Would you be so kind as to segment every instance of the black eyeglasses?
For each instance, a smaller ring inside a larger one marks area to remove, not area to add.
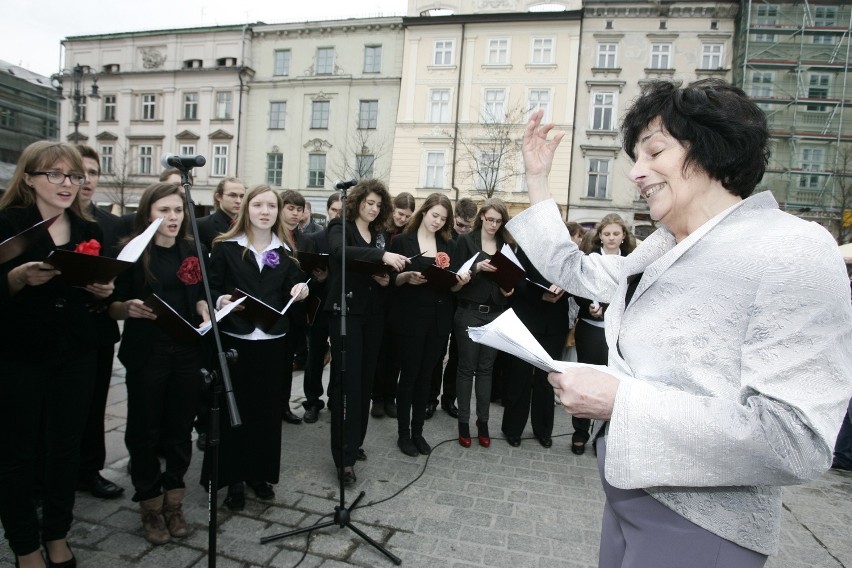
[[[34,171],[32,172],[26,172],[30,175],[45,175],[49,182],[56,185],[61,185],[65,182],[66,178],[74,185],[81,186],[83,185],[86,179],[86,175],[76,174],[66,174],[56,171]]]

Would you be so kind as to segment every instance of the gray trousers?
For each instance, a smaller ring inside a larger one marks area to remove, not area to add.
[[[606,456],[606,435],[597,439],[598,466],[606,498],[603,517],[599,559],[599,568],[762,568],[767,560],[767,556],[740,546],[698,526],[660,503],[643,490],[638,489],[626,490],[615,488],[605,480],[604,467]]]
[[[468,423],[470,419],[470,401],[475,379],[476,407],[477,418],[482,422],[487,422],[489,418],[493,366],[497,356],[497,349],[471,341],[466,328],[485,325],[498,317],[502,312],[483,313],[473,309],[460,307],[455,311],[454,328],[458,351],[458,364],[456,386],[457,405],[459,413],[459,423]]]

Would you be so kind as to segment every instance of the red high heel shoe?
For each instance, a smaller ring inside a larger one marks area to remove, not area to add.
[[[489,434],[487,422],[481,422],[477,419],[476,423],[478,430],[478,442],[482,447],[489,448],[491,444],[491,439]]]
[[[461,446],[465,448],[471,448],[472,442],[469,429],[469,425],[466,423],[459,422],[458,426],[459,434],[458,441]]]

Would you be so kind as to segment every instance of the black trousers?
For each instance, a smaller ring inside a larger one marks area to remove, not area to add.
[[[393,401],[396,395],[398,382],[401,370],[401,364],[399,351],[401,347],[398,336],[390,331],[386,325],[384,331],[376,374],[371,397],[373,401],[381,402],[386,401]]]
[[[329,405],[331,413],[331,450],[335,464],[338,468],[354,465],[358,449],[363,443],[367,430],[373,379],[376,369],[384,324],[384,314],[370,314],[366,315],[349,315],[346,320],[346,329],[345,362],[342,355],[343,345],[341,335],[341,317],[337,315],[330,315],[330,328],[332,352],[333,359],[337,360],[339,372],[329,381]],[[342,404],[346,420],[341,421],[340,415]],[[339,445],[343,435],[343,448]]]
[[[165,491],[185,487],[184,476],[190,464],[192,451],[191,433],[201,391],[202,379],[200,373],[202,362],[200,347],[181,345],[165,341],[156,343],[144,366],[126,370],[126,383],[128,396],[125,440],[132,462],[131,479],[135,489],[134,501],[144,501],[158,496]],[[165,471],[161,471],[158,447],[165,458]]]
[[[423,318],[417,324],[410,327],[411,334],[398,335],[398,352],[401,363],[401,372],[396,394],[397,408],[398,433],[403,436],[412,435],[422,435],[426,408],[428,404],[433,370],[441,355],[442,346],[447,344],[447,336],[439,335],[435,316]]]
[[[0,518],[11,549],[18,557],[37,551],[43,542],[64,539],[71,527],[80,456],[80,444],[91,400],[95,373],[95,350],[64,355],[59,348],[38,359],[23,361],[3,357],[0,362],[3,377],[0,381],[0,507]],[[37,447],[44,448],[43,495],[42,521],[40,527],[33,499],[33,481],[36,477]],[[39,444],[39,434],[43,433],[43,443]]]
[[[291,410],[290,405],[293,377],[293,370],[294,352],[293,343],[288,340],[284,345],[280,353],[283,362],[281,366],[282,376],[282,398],[281,403],[282,411],[286,411]],[[290,330],[287,334],[288,338],[294,330]]]
[[[440,403],[446,405],[454,402],[456,398],[456,380],[458,364],[458,349],[454,330],[450,332],[449,341],[444,343],[442,351],[432,373],[430,404],[438,405]],[[444,367],[443,361],[445,356],[448,356],[446,367]]]
[[[320,309],[317,314],[312,325],[309,329],[308,338],[308,357],[305,367],[303,382],[303,387],[306,400],[302,404],[305,409],[312,407],[322,409],[326,404],[321,398],[324,392],[322,381],[325,354],[329,347],[328,343],[329,335],[329,318],[328,313]],[[332,358],[331,365],[331,377],[335,377],[336,367],[336,361]]]
[[[606,365],[608,361],[608,351],[604,328],[592,325],[580,319],[577,323],[575,333],[576,350],[578,362],[601,365]],[[576,418],[572,416],[572,424],[575,430],[572,440],[584,442],[588,440],[591,423],[591,419]]]
[[[511,356],[508,373],[511,379],[505,382],[503,399],[504,407],[502,431],[507,436],[520,438],[530,418],[534,436],[541,438],[552,436],[554,420],[554,391],[547,379],[548,373],[518,358]],[[560,359],[567,336],[567,331],[565,334],[543,335],[536,336],[549,355],[556,360]]]
[[[106,457],[104,422],[106,405],[112,374],[114,351],[114,344],[103,346],[99,346],[96,350],[96,369],[92,400],[90,406],[87,420],[81,443],[79,476],[80,480],[87,480],[104,468]]]

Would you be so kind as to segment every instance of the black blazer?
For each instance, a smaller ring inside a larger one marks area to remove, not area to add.
[[[429,318],[435,318],[439,336],[449,335],[452,328],[452,319],[454,310],[453,293],[449,291],[437,291],[422,285],[404,284],[400,286],[395,285],[396,274],[392,273],[389,312],[387,322],[392,331],[405,335],[411,334],[412,326]],[[398,234],[391,242],[390,251],[408,257],[414,256],[420,252],[416,231]],[[446,241],[436,234],[437,251],[447,253],[453,263],[456,255],[454,241]],[[421,256],[412,260],[411,264],[406,267],[404,271],[422,271],[434,263],[434,259]]]
[[[96,299],[83,289],[66,285],[54,278],[41,286],[26,286],[12,297],[8,283],[8,273],[16,267],[29,262],[43,261],[54,248],[73,250],[81,242],[96,239],[103,244],[103,234],[97,224],[82,219],[69,210],[71,237],[68,244],[57,248],[48,233],[24,253],[0,266],[0,309],[3,315],[3,324],[0,328],[0,354],[5,358],[24,360],[36,357],[53,357],[69,350],[84,352],[95,347],[93,322],[88,306]],[[34,205],[29,207],[14,207],[0,210],[0,242],[15,235],[43,220],[38,208]]]
[[[245,249],[234,241],[218,242],[214,248],[210,259],[208,276],[214,301],[222,295],[231,294],[235,288],[239,288],[280,311],[290,299],[290,290],[295,284],[304,281],[303,274],[287,255],[283,246],[276,249],[280,258],[280,264],[275,268],[264,266],[260,271],[254,256],[250,251],[243,255]],[[255,326],[235,311],[221,321],[219,325],[222,330],[234,334],[246,335],[255,330]],[[290,328],[290,318],[293,314],[289,310],[287,315],[283,317],[267,332],[271,335],[285,334]]]
[[[228,231],[231,226],[231,218],[220,209],[207,216],[201,218],[197,220],[197,224],[199,235],[199,239],[208,251],[212,250],[212,242],[215,237]]]
[[[129,318],[124,321],[123,333],[118,353],[119,360],[127,369],[135,369],[145,365],[156,342],[165,339],[170,340],[166,332],[157,327],[152,320],[137,318]],[[159,282],[147,283],[143,265],[143,256],[128,270],[121,273],[116,280],[116,288],[112,301],[125,301],[131,299],[145,300],[153,293],[163,296],[162,291],[163,285]],[[186,304],[191,313],[180,313],[190,323],[196,326],[201,323],[201,318],[196,314],[195,306],[198,301],[204,299],[203,284],[200,282],[193,285],[184,285]],[[194,240],[178,240],[177,245],[181,262],[189,257],[197,256]],[[202,263],[207,255],[202,253]],[[202,344],[199,339],[199,349]]]
[[[457,295],[457,300],[486,305],[501,306],[507,305],[508,299],[502,294],[498,285],[491,279],[480,273],[474,272],[472,266],[470,281],[460,289]],[[481,231],[472,231],[461,236],[456,245],[456,254],[451,265],[453,270],[457,271],[459,267],[472,257],[476,253],[480,253],[473,265],[492,256],[482,251]],[[498,240],[497,246],[499,251],[504,243]]]
[[[542,299],[544,291],[523,279],[516,286],[515,291],[509,299],[511,306],[519,318],[534,335],[567,335],[570,328],[568,300],[570,296],[567,292],[555,303],[548,302]],[[517,249],[516,254],[526,272],[526,277],[536,283],[549,287],[551,283],[544,279],[521,249]]]
[[[347,293],[351,294],[347,299],[348,313],[354,315],[365,315],[369,313],[383,313],[386,294],[386,290],[369,275],[347,270],[346,277]],[[327,231],[330,252],[329,275],[327,282],[327,294],[324,309],[330,312],[339,311],[342,283],[341,265],[344,243],[342,220],[338,218],[330,222]],[[365,242],[353,222],[346,221],[345,252],[347,263],[357,259],[363,261],[381,263],[385,250],[379,247],[385,240],[384,232],[372,231],[370,243]]]
[[[95,336],[99,345],[104,346],[114,345],[121,338],[118,323],[107,315],[108,302],[95,301],[89,306],[92,312],[95,329]],[[109,255],[111,251],[116,251],[119,238],[123,227],[121,219],[117,216],[107,212],[91,203],[89,212],[103,232],[102,255]]]
[[[119,240],[123,229],[123,223],[119,217],[91,204],[90,206],[89,213],[101,229],[103,233],[103,251],[111,250],[115,246]]]

